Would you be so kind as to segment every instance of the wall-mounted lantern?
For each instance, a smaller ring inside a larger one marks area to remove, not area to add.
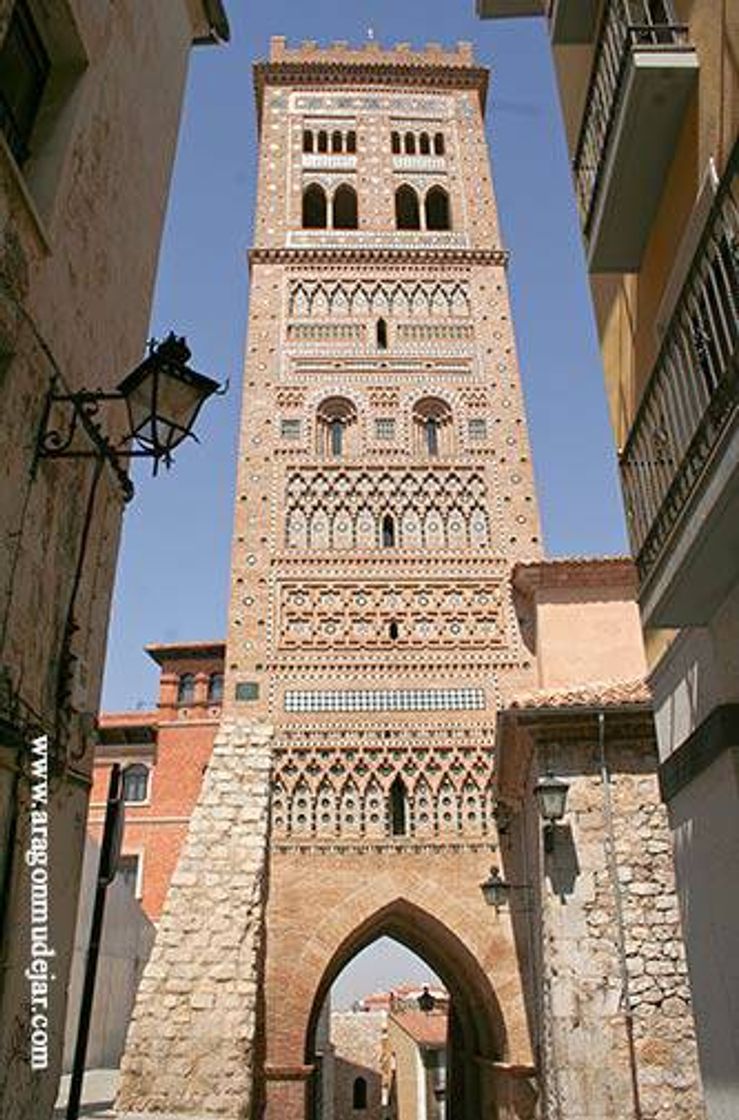
[[[555,831],[554,826],[556,822],[562,820],[565,814],[569,783],[556,777],[549,771],[545,777],[539,779],[534,788],[535,795],[540,815],[545,824],[544,835],[544,850],[551,853],[554,849]]]
[[[218,382],[188,367],[191,352],[184,339],[171,332],[162,342],[150,341],[147,357],[112,392],[84,390],[68,393],[59,393],[55,382],[49,392],[36,447],[33,472],[41,458],[94,458],[107,461],[115,472],[126,500],[133,496],[133,485],[122,463],[132,458],[152,458],[155,475],[161,460],[169,467],[173,450],[187,437],[196,438],[192,429],[200,409],[209,396],[220,391]],[[102,428],[97,417],[103,402],[123,402],[128,412],[128,426],[119,443],[114,444]],[[84,449],[76,445],[76,435],[83,430],[92,446]]]
[[[489,905],[494,907],[497,911],[508,901],[511,889],[511,885],[504,880],[500,874],[499,870],[496,866],[492,866],[490,870],[490,875],[480,886],[485,902]]]

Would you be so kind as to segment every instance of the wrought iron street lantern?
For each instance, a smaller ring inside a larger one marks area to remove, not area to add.
[[[436,998],[431,994],[427,985],[424,985],[421,995],[417,999],[418,1006],[421,1011],[425,1013],[430,1013],[436,1008]]]
[[[545,824],[544,837],[544,843],[545,851],[550,852],[554,849],[555,832],[554,825],[564,817],[569,786],[567,782],[554,776],[550,771],[546,776],[539,779],[534,788],[535,795],[540,815]]]
[[[196,438],[192,429],[201,407],[208,397],[220,391],[218,382],[188,367],[191,352],[184,339],[171,333],[161,342],[151,341],[147,356],[112,392],[81,390],[71,393],[59,393],[55,383],[50,390],[37,443],[34,470],[41,458],[94,458],[107,461],[116,473],[126,501],[133,496],[133,485],[123,464],[127,459],[143,457],[152,459],[155,475],[160,462],[170,466],[173,450],[188,437]],[[117,444],[104,432],[98,419],[101,403],[124,402],[129,422]],[[92,447],[80,447],[77,435],[84,431]]]
[[[500,874],[499,870],[496,866],[492,866],[490,870],[490,875],[480,886],[485,902],[489,905],[495,907],[496,911],[509,900],[511,885],[504,880]]]

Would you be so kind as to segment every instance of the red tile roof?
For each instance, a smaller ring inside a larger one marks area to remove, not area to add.
[[[579,708],[622,707],[631,705],[648,706],[652,701],[652,696],[646,681],[641,679],[629,681],[614,681],[591,683],[555,689],[543,689],[521,694],[513,698],[508,707],[518,710],[554,708],[558,709]]]
[[[445,1011],[423,1012],[418,1010],[392,1012],[391,1018],[412,1038],[421,1046],[438,1048],[446,1046],[447,1034],[447,1015]]]

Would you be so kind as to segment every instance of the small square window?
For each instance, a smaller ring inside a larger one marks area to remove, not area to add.
[[[291,440],[298,440],[301,435],[301,421],[298,419],[281,419],[281,438]]]
[[[375,430],[376,438],[382,440],[393,440],[395,437],[395,420],[392,418],[377,418],[375,421]]]
[[[235,699],[238,701],[253,701],[259,699],[259,684],[256,682],[242,682],[237,683],[235,687]]]
[[[487,422],[485,418],[471,418],[468,423],[468,431],[470,440],[477,442],[487,440]]]

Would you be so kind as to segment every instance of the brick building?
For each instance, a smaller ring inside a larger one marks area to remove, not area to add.
[[[119,1106],[135,1111],[265,1116],[269,1120],[316,1120],[320,1098],[319,1023],[330,985],[353,956],[379,937],[390,935],[423,958],[450,993],[445,1099],[455,1120],[533,1120],[539,1096],[552,1100],[550,951],[541,952],[545,926],[557,951],[568,953],[561,898],[550,899],[549,862],[540,860],[541,832],[530,824],[536,777],[533,764],[496,786],[499,742],[515,758],[498,718],[538,688],[584,687],[598,681],[629,682],[645,673],[631,566],[627,561],[544,562],[500,235],[483,128],[487,76],[464,43],[454,49],[304,44],[293,49],[278,37],[255,73],[261,144],[232,563],[232,589],[221,725],[139,993],[123,1068]],[[649,1117],[700,1118],[689,1008],[684,999],[644,1014],[637,1054],[612,1046],[616,1086],[598,1120],[617,1120],[631,1108],[629,1073],[644,1081]],[[537,926],[516,905],[492,914],[479,889],[494,853],[512,868],[524,857],[538,879],[510,875],[547,901]],[[601,981],[583,989],[589,1024],[606,1050],[623,1024],[600,996],[613,960],[595,937],[581,937],[581,969]],[[587,1118],[589,1065],[574,1062],[567,1116]],[[638,725],[629,748],[654,779],[654,740]],[[588,850],[588,872],[601,883],[606,819],[592,814],[599,844]],[[652,841],[660,845],[666,825],[653,782],[642,791],[654,806]],[[679,952],[670,962],[668,990],[685,984]],[[660,867],[661,894],[673,901],[670,867]],[[633,894],[638,898],[650,869],[640,865]],[[579,999],[575,974],[562,996]],[[667,927],[679,943],[679,924],[672,911]]]
[[[88,828],[94,839],[100,842],[111,765],[121,763],[126,803],[126,821],[122,849],[121,876],[127,879],[150,920],[158,921],[211,754],[221,710],[223,679],[224,645],[218,641],[148,645],[145,650],[160,668],[158,705],[155,712],[102,713],[99,722],[99,743],[96,749]]]

